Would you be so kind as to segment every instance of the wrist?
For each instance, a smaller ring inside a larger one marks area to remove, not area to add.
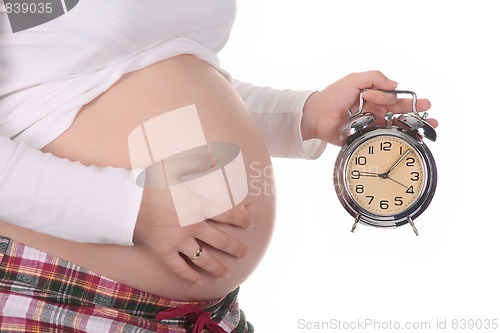
[[[316,129],[317,128],[316,123],[316,106],[317,92],[313,92],[306,100],[303,107],[300,128],[303,141],[312,139],[317,138]]]

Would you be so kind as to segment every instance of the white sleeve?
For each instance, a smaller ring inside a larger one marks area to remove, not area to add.
[[[254,86],[250,84],[234,80],[234,86],[236,90],[254,116],[258,125],[262,132],[271,156],[276,157],[282,157],[312,159],[318,158],[322,154],[326,147],[327,143],[317,139],[303,141],[300,128],[302,116],[302,109],[307,99],[314,91],[282,90],[265,87]]]
[[[61,238],[78,242],[107,243],[126,245],[132,245],[133,232],[142,196],[142,188],[136,185],[131,171],[119,168],[86,166],[33,149],[24,144],[0,136],[0,220],[16,225]]]

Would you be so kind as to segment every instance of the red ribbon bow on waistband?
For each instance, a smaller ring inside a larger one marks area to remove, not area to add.
[[[156,319],[160,321],[164,319],[172,319],[184,316],[190,321],[194,321],[195,323],[193,330],[193,333],[200,333],[206,328],[210,330],[210,332],[217,333],[228,333],[220,327],[216,322],[211,319],[211,314],[207,312],[200,309],[194,305],[190,304],[186,304],[177,308],[161,311],[156,315]]]

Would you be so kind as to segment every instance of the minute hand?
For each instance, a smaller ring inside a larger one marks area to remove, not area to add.
[[[392,172],[403,160],[411,151],[409,148],[408,150],[406,150],[404,154],[401,156],[400,157],[383,175],[388,176],[390,172]]]

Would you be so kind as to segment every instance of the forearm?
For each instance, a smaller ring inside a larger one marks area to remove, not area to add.
[[[136,186],[131,172],[125,169],[111,168],[100,168],[87,166],[35,150],[27,146],[4,137],[0,137],[0,151],[2,158],[0,162],[0,220],[16,225],[61,238],[80,242],[109,243],[131,245],[133,232],[143,190]]]
[[[264,137],[270,153],[274,157],[291,157],[309,159],[314,159],[320,156],[326,147],[326,143],[312,138],[304,138],[302,129],[303,109],[308,98],[314,91],[282,90],[265,87],[259,87],[246,83],[235,81],[235,88],[245,103],[252,113]]]

